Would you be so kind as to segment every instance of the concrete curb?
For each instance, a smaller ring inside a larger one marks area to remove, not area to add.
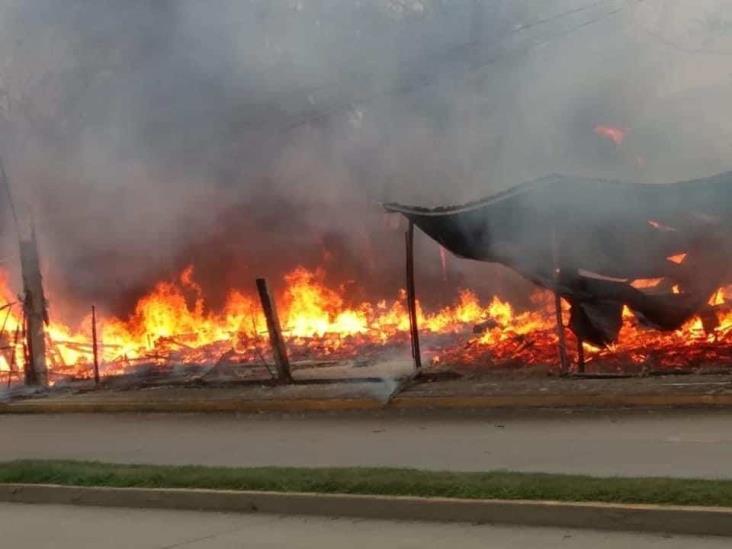
[[[387,403],[381,400],[365,398],[301,399],[240,399],[132,400],[106,399],[101,394],[99,399],[61,399],[45,398],[21,400],[0,404],[0,414],[63,413],[117,413],[130,412],[153,413],[217,413],[228,412],[251,413],[269,412],[292,413],[392,410],[470,410],[552,408],[719,408],[732,407],[732,394],[680,394],[674,395],[652,394],[619,395],[607,394],[591,394],[569,395],[546,394],[542,395],[458,396],[418,396],[398,395]]]
[[[732,394],[619,394],[597,393],[599,394],[561,394],[476,396],[443,396],[421,397],[398,396],[390,402],[391,407],[401,409],[423,408],[448,409],[545,408],[648,408],[681,407],[732,407]]]
[[[137,400],[100,400],[69,400],[38,399],[20,400],[0,405],[0,414],[97,413],[221,413],[234,412],[245,413],[278,412],[287,413],[355,411],[380,410],[384,408],[384,402],[365,398],[341,399],[256,399],[154,400],[143,401]]]
[[[480,500],[324,494],[222,491],[210,490],[80,487],[45,485],[10,484],[0,486],[0,501],[27,504],[67,504],[91,506],[187,510],[305,515],[415,521],[487,523],[532,526],[594,529],[696,535],[732,536],[732,508],[687,507],[534,501]]]

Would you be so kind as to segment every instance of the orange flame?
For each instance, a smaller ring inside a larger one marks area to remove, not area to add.
[[[623,143],[627,135],[627,130],[616,127],[605,125],[596,125],[593,130],[595,134],[599,136],[610,140],[618,146]]]
[[[125,319],[103,316],[100,322],[100,352],[105,373],[123,372],[136,363],[215,363],[226,353],[234,352],[242,363],[257,363],[269,356],[266,324],[257,299],[252,294],[236,290],[231,291],[222,310],[210,311],[192,268],[187,268],[177,279],[158,283],[137,304],[132,314]],[[349,303],[342,288],[327,286],[324,271],[298,267],[284,277],[284,286],[277,299],[284,335],[293,358],[354,358],[395,346],[405,349],[409,335],[409,321],[402,289],[392,301]],[[430,313],[418,303],[417,314],[427,356],[436,363],[478,366],[510,363],[531,364],[554,364],[556,360],[556,331],[551,294],[537,290],[531,310],[516,311],[512,305],[496,297],[484,304],[474,292],[462,289],[453,305]],[[586,346],[587,360],[637,364],[651,362],[662,367],[674,367],[696,362],[732,360],[732,307],[727,306],[732,287],[724,287],[710,299],[709,306],[719,321],[712,326],[696,317],[676,332],[666,333],[647,330],[626,308],[619,342],[610,349],[596,349]],[[53,322],[47,329],[49,346],[48,359],[53,376],[89,377],[92,357],[91,318],[85,318],[77,328]],[[23,363],[21,306],[17,304],[0,311],[0,322],[5,328],[0,334],[0,372],[18,371]],[[9,287],[7,275],[0,271],[0,298],[7,304],[18,300]],[[632,281],[636,288],[649,288],[661,282],[655,279]],[[683,262],[681,255],[669,259]]]
[[[670,255],[667,259],[672,262],[678,264],[682,264],[685,259],[687,254],[685,253],[681,253],[671,256]]]

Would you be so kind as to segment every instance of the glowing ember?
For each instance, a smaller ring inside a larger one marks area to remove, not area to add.
[[[625,139],[627,134],[627,130],[611,126],[603,125],[598,125],[594,127],[594,133],[599,136],[610,140],[614,142],[618,146],[622,144]]]

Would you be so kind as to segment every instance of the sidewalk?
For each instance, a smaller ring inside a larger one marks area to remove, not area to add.
[[[159,549],[177,547],[196,549],[222,549],[234,547],[262,548],[285,547],[296,549],[339,549],[353,546],[365,549],[395,547],[403,549],[484,548],[488,539],[491,549],[609,549],[632,548],[697,549],[721,549],[729,545],[728,538],[694,537],[552,528],[399,522],[379,520],[302,517],[259,514],[239,514],[143,509],[123,509],[46,505],[0,504],[0,525],[6,545],[13,548],[96,549],[103,547],[110,549]],[[44,528],[38,528],[38,516],[43,516]]]
[[[243,413],[280,412],[292,413],[395,410],[528,408],[721,407],[732,407],[732,375],[693,375],[606,379],[562,378],[501,373],[472,378],[406,384],[397,377],[381,381],[353,368],[349,375],[361,377],[350,379],[341,372],[330,382],[324,382],[327,372],[320,372],[321,379],[301,379],[297,384],[284,386],[244,384],[212,385],[198,384],[145,387],[58,389],[47,394],[9,400],[0,403],[0,413],[171,412],[239,412]]]

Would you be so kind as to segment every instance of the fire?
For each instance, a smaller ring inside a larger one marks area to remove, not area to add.
[[[678,264],[682,264],[685,259],[687,254],[685,253],[681,253],[671,256],[670,255],[667,259],[672,262]]]
[[[593,130],[595,134],[599,136],[610,140],[618,146],[623,143],[627,135],[627,130],[616,127],[605,125],[596,125]]]
[[[368,332],[368,308],[349,309],[345,307],[343,299],[339,293],[326,287],[318,282],[325,276],[322,271],[311,272],[300,267],[284,277],[287,287],[284,297],[284,305],[286,310],[287,326],[287,333],[295,337],[321,337],[327,334],[334,333],[347,336]]]
[[[631,284],[634,288],[639,289],[646,289],[655,287],[664,280],[661,278],[653,278],[649,279],[640,279],[634,280]]]
[[[232,289],[221,310],[210,310],[192,268],[187,268],[174,280],[158,282],[137,304],[129,318],[116,318],[102,314],[99,326],[99,348],[103,374],[124,373],[137,364],[214,364],[232,354],[240,364],[258,364],[271,359],[268,347],[266,323],[254,292]],[[351,303],[342,287],[328,286],[324,270],[298,267],[283,277],[281,290],[276,296],[283,333],[293,360],[364,358],[388,351],[408,349],[409,321],[403,289],[388,301]],[[462,290],[453,305],[427,312],[418,302],[417,315],[426,357],[434,363],[479,367],[515,364],[555,364],[557,339],[552,296],[548,292],[536,291],[531,309],[519,310],[496,296],[484,303],[473,291]],[[719,322],[710,327],[697,317],[675,332],[663,333],[647,329],[626,309],[619,342],[607,350],[585,346],[587,361],[606,364],[678,367],[712,361],[725,363],[732,359],[732,308],[728,299],[732,294],[732,286],[718,290],[708,303]],[[75,328],[54,322],[47,328],[48,360],[52,381],[62,376],[90,377],[92,356],[91,318],[86,318]],[[24,361],[21,306],[10,288],[6,274],[0,271],[0,298],[9,305],[0,310],[0,371],[19,377]],[[650,288],[661,281],[653,279],[633,281],[636,288]],[[574,338],[568,334],[569,353],[574,352]],[[677,262],[685,259],[680,255],[668,259]]]

